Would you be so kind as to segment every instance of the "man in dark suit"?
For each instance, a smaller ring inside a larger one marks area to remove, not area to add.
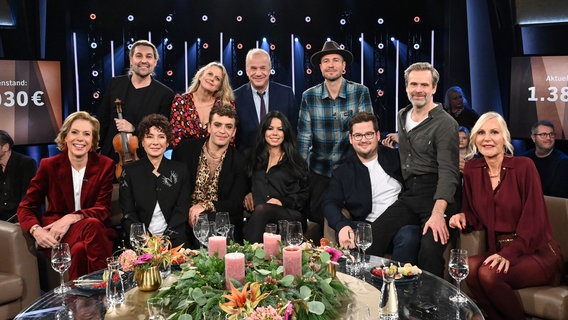
[[[271,82],[270,79],[271,62],[269,54],[262,49],[255,48],[250,50],[247,54],[246,59],[246,72],[250,82],[243,85],[234,91],[236,108],[240,120],[236,138],[236,145],[241,151],[254,145],[258,126],[262,117],[267,113],[271,111],[277,110],[286,115],[293,128],[296,128],[298,114],[297,103],[291,88],[276,82]]]
[[[201,213],[206,212],[210,220],[215,220],[215,212],[229,212],[230,223],[234,225],[234,240],[242,243],[243,211],[243,201],[246,190],[246,166],[244,160],[230,143],[235,134],[238,121],[236,110],[229,106],[214,106],[210,113],[208,130],[210,135],[208,139],[185,139],[173,150],[172,159],[187,164],[189,177],[189,191],[192,193],[188,219],[189,223],[192,228],[196,217]]]
[[[112,142],[115,135],[120,132],[135,134],[135,130],[141,120],[147,115],[157,113],[164,115],[169,119],[171,105],[174,95],[174,91],[152,77],[153,73],[159,59],[157,49],[150,41],[140,40],[133,44],[129,54],[130,58],[130,74],[112,78],[104,94],[104,99],[97,116],[101,126],[101,154],[111,157],[115,155]],[[119,119],[115,103],[116,99],[120,99],[123,106],[123,119]],[[139,153],[143,153],[140,147]]]

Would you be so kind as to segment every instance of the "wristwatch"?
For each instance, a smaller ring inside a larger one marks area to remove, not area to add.
[[[40,228],[42,227],[38,224],[37,224],[33,226],[32,227],[29,232],[33,237],[34,232],[39,228]]]

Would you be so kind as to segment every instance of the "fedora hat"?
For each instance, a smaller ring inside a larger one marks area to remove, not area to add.
[[[325,42],[323,46],[322,50],[315,53],[311,56],[310,61],[312,65],[317,66],[319,65],[323,56],[329,54],[338,54],[342,56],[345,61],[347,66],[351,64],[353,60],[353,55],[350,51],[343,49],[339,46],[337,42],[331,40]]]

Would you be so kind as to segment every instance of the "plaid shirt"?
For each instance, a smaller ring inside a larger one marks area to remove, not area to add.
[[[299,113],[298,132],[298,144],[300,153],[309,163],[310,170],[318,174],[330,177],[333,170],[349,156],[349,131],[348,120],[354,114],[361,111],[373,112],[369,91],[366,86],[344,79],[337,98],[332,100],[327,90],[324,82],[306,90],[303,94]]]

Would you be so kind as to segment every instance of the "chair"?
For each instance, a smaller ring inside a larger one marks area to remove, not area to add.
[[[0,292],[0,319],[11,319],[40,296],[39,277],[36,255],[35,254],[35,244],[30,237],[26,237],[22,229],[19,225],[3,221],[0,221],[0,242],[2,245],[0,251],[0,286],[2,289]]]
[[[568,284],[565,278],[562,285],[556,287],[548,286],[531,287],[515,290],[522,304],[526,314],[535,317],[549,319],[568,320]],[[568,225],[568,199],[555,197],[545,196],[545,201],[553,231],[553,236],[560,245],[564,259],[565,266],[566,265],[568,256],[568,234],[565,229]],[[460,235],[460,247],[468,250],[469,255],[475,255],[487,251],[486,231],[477,231],[470,233]],[[468,292],[466,287],[464,291]]]

